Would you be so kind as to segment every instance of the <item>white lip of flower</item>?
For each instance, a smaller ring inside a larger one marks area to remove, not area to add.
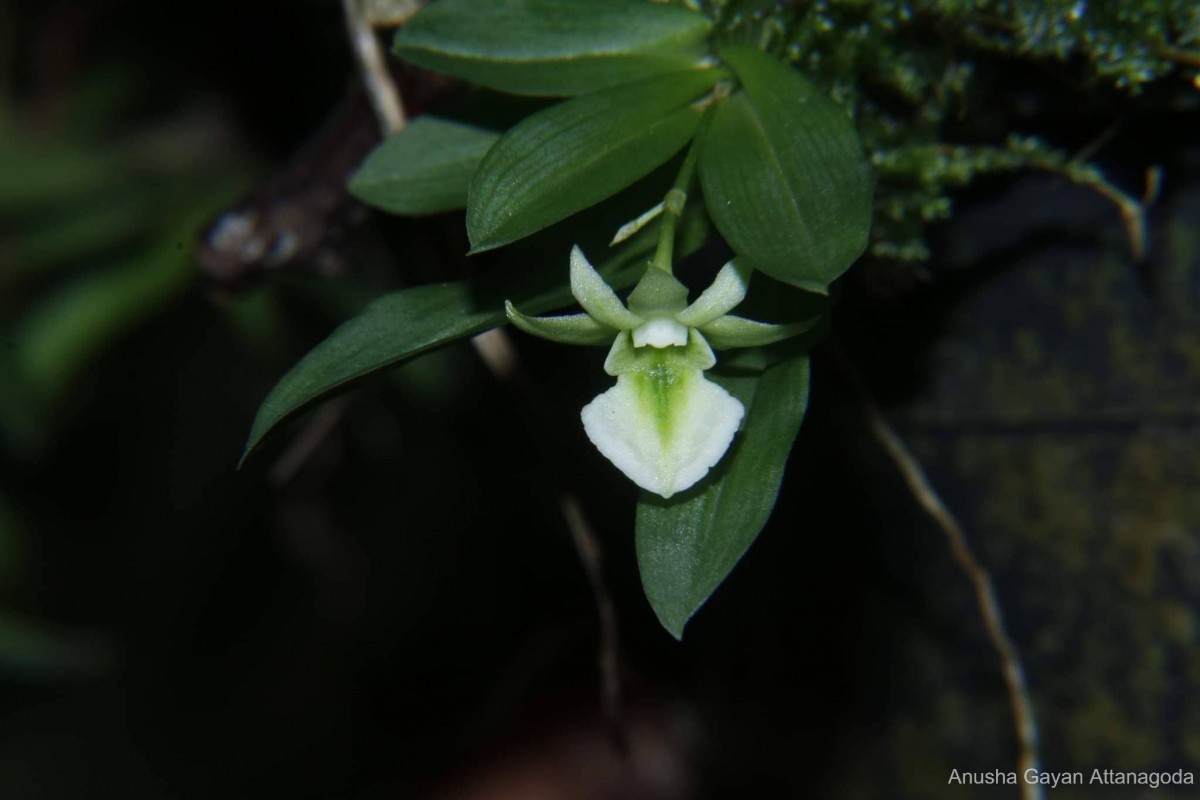
[[[528,333],[563,343],[596,345],[613,342],[604,367],[618,382],[582,409],[581,415],[586,433],[602,454],[638,485],[667,499],[699,482],[727,451],[745,414],[741,402],[702,374],[717,362],[712,350],[770,344],[808,330],[813,321],[783,326],[763,323],[727,314],[745,298],[750,272],[731,261],[721,269],[711,286],[689,305],[686,288],[667,272],[651,266],[630,295],[626,306],[576,246],[572,251],[570,269],[572,294],[587,313],[552,317],[529,317],[506,301],[509,320]]]

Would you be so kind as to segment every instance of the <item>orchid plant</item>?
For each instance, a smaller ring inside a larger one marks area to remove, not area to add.
[[[286,418],[354,381],[430,349],[510,322],[527,333],[567,344],[610,346],[604,368],[617,382],[580,412],[585,432],[598,450],[640,488],[634,534],[643,586],[662,624],[675,636],[733,568],[767,522],[808,400],[808,337],[795,338],[821,321],[811,308],[866,247],[871,216],[872,177],[849,114],[796,70],[748,41],[770,44],[769,27],[756,37],[743,25],[736,36],[720,24],[723,4],[664,3],[645,0],[437,0],[398,30],[395,51],[404,60],[502,93],[563,98],[503,131],[460,118],[422,115],[377,147],[350,181],[350,191],[369,205],[395,214],[420,215],[465,208],[471,254],[549,237],[548,227],[582,242],[595,207],[628,205],[627,188],[652,189],[677,165],[661,202],[622,229],[595,268],[578,245],[570,253],[542,244],[491,278],[510,277],[509,302],[483,306],[469,282],[424,285],[381,296],[312,351],[277,385],[258,412],[246,452]],[[675,259],[719,235],[735,255],[689,304],[689,289],[674,276]],[[745,300],[754,272],[761,272],[785,324],[752,320],[729,313]],[[734,348],[748,350],[740,375],[720,374],[714,352]],[[573,298],[583,313],[535,316],[567,305]],[[540,274],[529,255],[547,252]],[[682,220],[699,221],[685,237]],[[634,285],[624,302],[616,291]]]

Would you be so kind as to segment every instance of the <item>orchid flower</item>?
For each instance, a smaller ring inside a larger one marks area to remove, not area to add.
[[[507,316],[520,330],[561,343],[588,345],[612,344],[603,368],[618,382],[583,408],[581,414],[586,434],[600,452],[640,487],[667,498],[698,483],[728,450],[745,412],[741,402],[702,374],[717,362],[712,350],[769,344],[800,333],[813,324],[772,325],[728,314],[746,295],[750,271],[731,261],[720,270],[713,283],[689,306],[687,288],[666,271],[650,266],[624,304],[576,246],[570,257],[571,292],[586,313],[551,317],[529,317],[506,301]]]

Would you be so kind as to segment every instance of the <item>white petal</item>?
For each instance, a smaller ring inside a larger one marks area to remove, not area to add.
[[[619,330],[632,329],[642,322],[641,318],[629,311],[620,300],[614,291],[595,270],[577,245],[572,250],[570,258],[570,278],[572,294],[588,314],[601,323]]]
[[[671,346],[685,346],[688,342],[688,328],[673,319],[660,317],[646,321],[632,331],[633,343],[635,347],[642,347],[648,345],[657,348],[663,348]]]
[[[639,486],[667,498],[690,487],[703,478],[727,451],[744,413],[743,405],[718,385],[707,380],[701,371],[693,368],[669,369],[629,372],[620,375],[616,386],[600,395],[582,409],[581,414],[586,433],[602,454]]]

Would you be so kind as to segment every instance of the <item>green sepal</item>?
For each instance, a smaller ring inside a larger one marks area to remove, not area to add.
[[[642,320],[626,308],[614,291],[592,266],[579,247],[574,246],[570,258],[570,282],[572,294],[585,311],[598,322],[617,330],[626,330],[637,326]]]
[[[752,272],[751,268],[739,265],[737,261],[730,261],[719,271],[712,284],[689,306],[677,315],[677,319],[680,323],[693,327],[701,327],[726,314],[740,303],[745,297]]]
[[[626,0],[438,0],[409,21],[395,36],[395,50],[411,63],[509,93],[530,95],[569,96],[625,84],[650,76],[688,68],[704,57],[703,46],[713,23],[703,15],[677,5]]]
[[[714,349],[726,349],[763,346],[775,343],[808,331],[819,321],[820,317],[797,323],[785,324],[773,324],[760,322],[732,315],[725,315],[699,328]]]
[[[516,327],[529,334],[560,343],[578,345],[602,345],[608,343],[618,333],[616,329],[603,325],[586,314],[581,314],[547,317],[534,317],[523,314],[512,305],[511,301],[505,300],[506,315]]]
[[[665,271],[650,267],[628,297],[628,308],[636,315],[643,318],[656,315],[666,315],[675,316],[686,307],[688,290],[683,284]]]

